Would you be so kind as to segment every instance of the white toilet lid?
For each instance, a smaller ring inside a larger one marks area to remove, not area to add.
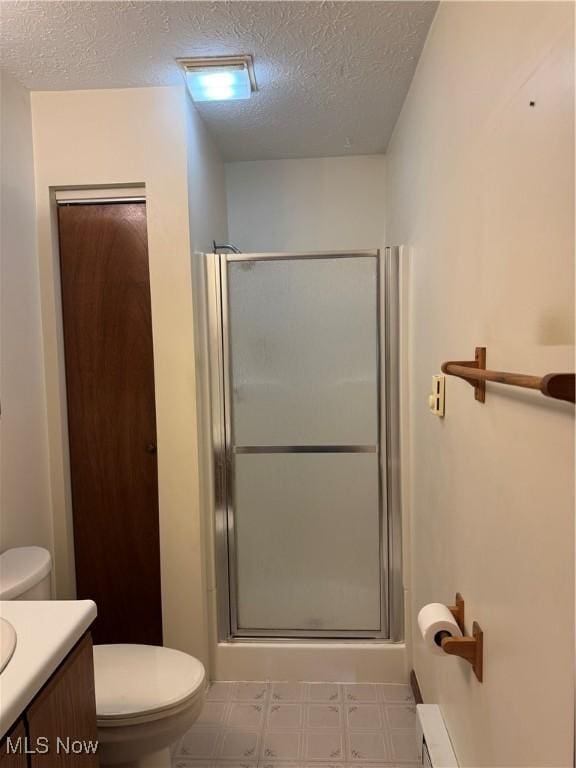
[[[175,707],[203,691],[205,682],[205,671],[201,662],[189,655],[179,651],[163,647],[132,644],[94,645],[96,705],[98,719],[137,717]]]

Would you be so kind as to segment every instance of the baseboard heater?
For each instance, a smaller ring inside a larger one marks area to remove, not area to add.
[[[417,704],[417,730],[418,740],[421,750],[421,768],[458,768],[459,765],[451,743],[449,735],[439,706],[430,704]]]

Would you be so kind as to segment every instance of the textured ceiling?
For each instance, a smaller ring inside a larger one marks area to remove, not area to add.
[[[257,159],[377,153],[384,152],[408,89],[437,4],[429,0],[390,2],[301,2],[297,1],[247,2],[240,0],[229,2],[178,1],[174,2],[99,2],[10,0],[0,3],[1,62],[30,90],[63,90],[168,85],[183,82],[175,57],[253,53],[258,90],[249,101],[198,104],[199,110],[226,159]]]

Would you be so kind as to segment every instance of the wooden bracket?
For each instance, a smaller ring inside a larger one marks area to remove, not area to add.
[[[486,347],[475,347],[475,356],[476,368],[484,370],[486,369]],[[474,387],[476,400],[483,403],[485,402],[486,382],[483,380],[476,380],[476,382],[472,382]]]
[[[486,370],[486,347],[475,347],[475,357],[474,361],[452,361],[442,364],[441,369],[444,373],[450,375],[451,372],[447,366],[453,366],[470,369],[475,369]],[[465,379],[474,387],[474,395],[476,400],[483,403],[485,402],[485,397],[486,387],[485,380],[475,379],[471,375]]]
[[[457,623],[461,631],[464,636],[459,638],[447,636],[443,637],[440,644],[444,652],[450,655],[458,656],[468,661],[472,666],[477,679],[482,683],[483,675],[483,633],[477,622],[473,622],[473,630],[472,637],[466,636],[465,625],[465,601],[460,593],[456,593],[454,606],[447,606]]]
[[[440,644],[445,653],[461,657],[470,663],[477,678],[481,683],[483,680],[483,633],[477,622],[473,623],[472,637],[465,636],[461,638],[445,637]]]
[[[463,597],[460,593],[456,593],[455,601],[455,605],[451,606],[447,606],[457,623],[462,633],[465,634],[464,621],[465,623],[465,605]]]

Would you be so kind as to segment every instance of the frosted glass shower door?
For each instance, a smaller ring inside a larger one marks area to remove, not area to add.
[[[383,559],[379,426],[379,337],[378,258],[376,254],[355,256],[229,257],[223,264],[223,300],[226,329],[227,426],[226,445],[230,477],[228,501],[232,632],[238,635],[376,636],[383,631]]]

